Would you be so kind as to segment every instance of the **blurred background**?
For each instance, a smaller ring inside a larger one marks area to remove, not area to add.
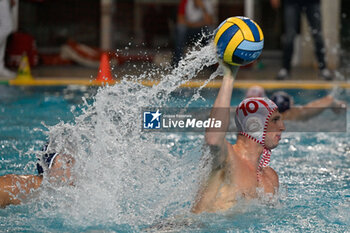
[[[64,46],[85,46],[86,51],[93,49],[97,51],[107,51],[118,54],[125,59],[120,59],[115,62],[119,69],[124,69],[125,64],[135,61],[150,59],[153,64],[159,65],[166,64],[170,62],[174,45],[174,37],[178,7],[180,0],[16,0],[16,5],[12,8],[16,31],[9,37],[6,53],[6,65],[14,71],[18,65],[22,52],[27,52],[34,75],[39,76],[49,76],[56,72],[67,72],[66,77],[69,71],[63,71],[62,66],[67,68],[74,67],[84,68],[88,70],[70,71],[70,75],[85,76],[97,71],[94,67],[98,66],[98,61],[94,64],[86,64],[70,58],[64,50]],[[212,0],[214,6],[216,26],[225,19],[232,16],[247,16],[255,20],[262,28],[265,38],[265,47],[260,61],[247,69],[270,72],[269,76],[274,76],[279,68],[282,55],[283,21],[283,9],[277,10],[271,7],[270,0]],[[332,0],[321,0],[322,24],[328,67],[332,70],[337,70],[347,77],[349,72],[348,64],[350,59],[350,23],[349,19],[350,9],[350,1]],[[305,16],[302,16],[300,32],[295,42],[295,49],[292,61],[293,66],[298,66],[302,72],[313,72],[317,66],[317,62],[315,58],[312,37],[308,29],[308,23]],[[27,43],[33,41],[37,47],[28,49],[23,46],[19,49],[17,45]],[[58,65],[59,69],[55,69]]]

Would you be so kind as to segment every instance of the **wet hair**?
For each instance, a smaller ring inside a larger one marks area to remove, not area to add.
[[[292,97],[285,92],[281,91],[280,91],[273,93],[273,94],[270,99],[275,103],[278,107],[279,112],[282,113],[286,111],[291,108],[292,101]]]
[[[41,175],[45,172],[44,171],[51,168],[54,160],[58,153],[54,152],[52,152],[52,153],[48,151],[48,147],[49,143],[47,142],[43,147],[41,151],[43,152],[42,156],[38,158],[37,167],[38,174]],[[44,168],[45,166],[45,170]]]

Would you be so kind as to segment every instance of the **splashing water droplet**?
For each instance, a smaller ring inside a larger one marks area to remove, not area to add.
[[[180,63],[178,67],[166,73],[155,69],[155,74],[161,75],[160,83],[151,88],[140,85],[138,81],[149,78],[150,74],[144,74],[137,77],[129,75],[116,85],[101,87],[91,101],[83,99],[82,113],[76,116],[74,123],[62,123],[49,127],[48,134],[56,151],[73,155],[77,161],[73,170],[75,187],[53,187],[48,184],[44,186],[40,195],[41,199],[37,207],[41,209],[40,215],[56,217],[61,216],[67,224],[75,224],[87,226],[97,224],[127,224],[131,225],[150,224],[159,218],[182,213],[188,213],[195,196],[199,183],[207,172],[205,164],[210,160],[208,155],[202,151],[203,139],[202,135],[188,137],[188,145],[184,145],[180,150],[177,146],[179,137],[187,137],[174,134],[166,134],[143,132],[141,128],[141,108],[146,107],[162,107],[166,105],[171,93],[196,76],[204,67],[217,63],[214,47],[210,44],[204,47],[191,50]],[[196,101],[200,96],[198,91],[193,97],[190,102]],[[205,84],[217,76],[219,71],[216,71]]]

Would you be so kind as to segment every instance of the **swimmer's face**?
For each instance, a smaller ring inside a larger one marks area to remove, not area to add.
[[[68,184],[73,185],[73,181],[71,173],[72,168],[75,164],[75,160],[72,156],[63,154],[65,155],[57,155],[54,160],[52,165],[49,171],[49,178],[51,183],[64,183]]]
[[[278,146],[279,142],[281,138],[282,133],[285,129],[285,127],[282,119],[282,115],[277,111],[275,111],[271,116],[269,119],[269,121],[267,127],[267,132],[265,138],[265,145],[268,149],[272,149]]]

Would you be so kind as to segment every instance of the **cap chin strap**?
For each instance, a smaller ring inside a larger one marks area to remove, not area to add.
[[[244,132],[240,132],[241,135],[245,136],[250,139],[264,146],[263,152],[260,157],[259,164],[257,170],[257,178],[258,184],[261,180],[261,176],[262,168],[266,167],[269,165],[270,161],[271,154],[271,150],[266,147],[263,142],[260,141],[248,134]]]
[[[257,181],[260,182],[261,180],[261,176],[262,168],[267,167],[269,165],[270,161],[271,154],[271,150],[265,147],[264,147],[262,155],[260,156],[260,160],[259,165],[257,171]]]

